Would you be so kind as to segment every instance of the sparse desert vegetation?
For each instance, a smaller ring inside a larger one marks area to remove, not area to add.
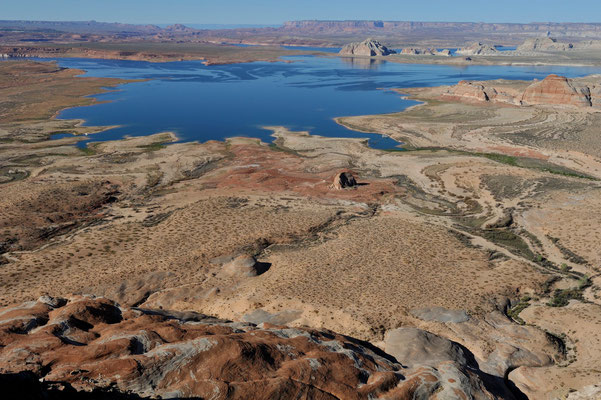
[[[396,114],[340,118],[338,122],[356,130],[385,133],[408,144],[404,151],[384,151],[368,147],[364,139],[327,138],[270,126],[276,141],[268,145],[252,138],[234,138],[221,142],[177,142],[175,134],[165,133],[88,144],[84,149],[75,148],[79,135],[51,141],[47,138],[57,132],[88,133],[104,129],[51,118],[61,108],[94,102],[85,96],[124,82],[119,80],[75,77],[78,71],[62,70],[50,63],[0,62],[0,297],[2,307],[44,296],[94,295],[107,297],[128,308],[190,312],[247,323],[334,330],[390,351],[391,336],[415,327],[449,339],[478,362],[479,379],[510,379],[520,392],[532,397],[563,395],[601,381],[599,323],[601,170],[598,111],[564,107],[475,104],[440,96],[447,88],[399,89],[427,103]],[[358,179],[351,187],[338,190],[331,182],[342,170]],[[528,83],[503,83],[515,90]]]

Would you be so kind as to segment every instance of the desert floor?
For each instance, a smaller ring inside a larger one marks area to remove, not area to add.
[[[601,343],[597,340],[601,313],[600,285],[601,165],[598,130],[601,113],[554,107],[501,107],[438,100],[435,90],[401,90],[427,103],[398,114],[342,118],[338,122],[353,129],[387,134],[408,144],[405,151],[375,151],[360,140],[324,138],[273,126],[274,144],[238,137],[223,142],[177,143],[171,133],[92,144],[83,150],[73,147],[80,137],[47,140],[54,132],[92,133],[106,127],[81,127],[81,121],[58,121],[51,117],[60,109],[94,102],[83,97],[124,81],[76,77],[78,71],[60,70],[52,63],[6,62],[0,64],[0,301],[3,306],[34,299],[43,294],[58,296],[83,293],[105,296],[130,306],[196,311],[227,319],[330,329],[381,345],[386,331],[401,326],[417,326],[461,343],[476,355],[483,370],[505,373],[530,398],[556,398],[601,381]],[[239,255],[254,256],[263,268],[255,277],[227,267]],[[351,170],[361,185],[343,190],[330,188],[335,174]]]

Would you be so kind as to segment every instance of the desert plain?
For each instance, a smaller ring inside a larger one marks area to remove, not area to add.
[[[17,60],[0,62],[0,306],[0,370],[4,381],[29,383],[32,375],[51,396],[84,392],[102,396],[176,397],[257,398],[370,398],[581,399],[601,397],[601,139],[601,79],[597,76],[569,79],[553,75],[541,81],[488,81],[427,88],[398,88],[399,93],[421,103],[399,113],[338,118],[336,122],[353,130],[385,134],[403,143],[403,149],[385,151],[368,147],[367,140],[324,137],[272,126],[273,144],[242,136],[219,141],[181,143],[173,132],[73,146],[85,137],[109,128],[85,126],[80,120],[55,119],[62,108],[95,104],[92,95],[128,82],[117,79],[80,77],[80,71],[59,68],[54,62]],[[341,172],[357,180],[351,187],[339,188]],[[75,134],[58,140],[48,139],[57,132]]]

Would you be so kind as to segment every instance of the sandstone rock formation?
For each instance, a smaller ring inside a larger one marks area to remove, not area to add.
[[[447,340],[416,329],[394,332],[388,341],[397,359],[366,343],[328,331],[229,322],[194,313],[156,311],[120,307],[108,299],[76,296],[69,299],[42,297],[37,301],[0,309],[0,383],[7,398],[77,398],[78,393],[92,395],[85,398],[176,398],[185,397],[223,399],[356,399],[379,398],[410,399],[416,398],[433,399],[461,398],[490,399],[513,398],[501,381],[492,381],[472,365],[461,347]]]
[[[343,189],[357,186],[356,180],[354,176],[351,172],[347,171],[343,172],[337,174],[334,179],[333,183],[331,187],[334,189],[339,190]]]
[[[431,49],[417,48],[403,48],[400,53],[400,54],[407,55],[432,55],[434,54]]]
[[[424,308],[411,310],[411,314],[420,319],[427,321],[449,322],[454,323],[460,323],[468,321],[470,318],[468,314],[463,310],[452,310],[441,307],[428,307]]]
[[[385,340],[385,349],[387,353],[392,355],[399,360],[409,360],[417,364],[425,364],[434,365],[448,361],[461,365],[467,365],[468,358],[461,347],[456,343],[449,340],[425,331],[415,328],[398,328],[387,333]],[[413,343],[411,347],[404,345],[407,343]]]
[[[242,255],[235,258],[231,261],[223,265],[222,270],[225,274],[230,276],[247,277],[251,277],[259,275],[263,271],[259,271],[258,264],[254,258],[254,257],[247,255]]]
[[[584,400],[597,399],[601,398],[601,382],[600,384],[592,385],[586,387],[580,390],[570,393],[566,399],[567,400]]]
[[[526,88],[521,98],[521,104],[526,105],[538,105],[542,104],[555,105],[566,105],[582,107],[588,107],[592,106],[590,87],[584,86],[577,87],[568,78],[555,75],[550,75],[543,80],[532,84]]]
[[[451,56],[451,54],[450,50],[446,49],[439,51],[435,49],[427,48],[403,48],[400,53],[400,54],[407,55],[424,55],[447,56]]]
[[[539,38],[533,38],[525,40],[524,43],[517,47],[515,51],[522,52],[565,51],[573,48],[575,46],[570,43],[562,43],[553,38],[547,37],[543,37]]]
[[[477,42],[467,47],[459,49],[456,53],[460,55],[470,56],[475,55],[495,55],[500,52],[494,47],[490,45],[485,44]]]
[[[530,84],[517,84],[502,80],[477,82],[461,81],[456,85],[449,87],[441,93],[441,97],[446,100],[476,103],[489,103],[530,106],[535,105],[567,106],[578,107],[590,107],[599,108],[601,104],[601,86],[598,82],[598,76],[584,79],[571,79],[555,75],[550,75],[541,81],[535,81]]]
[[[340,50],[339,55],[346,56],[386,56],[391,54],[395,54],[395,51],[389,49],[378,41],[373,39],[368,39],[364,41],[356,43],[351,43],[346,45]]]
[[[472,102],[472,101],[479,102],[486,102],[491,100],[496,94],[495,88],[486,88],[483,84],[466,81],[461,81],[442,95],[450,100],[458,100]]]

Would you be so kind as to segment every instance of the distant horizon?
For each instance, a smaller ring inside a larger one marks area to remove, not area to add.
[[[0,22],[36,22],[43,23],[47,22],[68,23],[87,23],[91,22],[105,24],[116,24],[137,25],[141,26],[148,25],[154,25],[162,28],[174,25],[182,25],[193,28],[194,26],[233,27],[277,27],[282,26],[288,22],[316,21],[317,22],[354,22],[365,21],[369,22],[374,21],[388,22],[449,23],[489,24],[508,24],[519,25],[542,24],[601,24],[601,21],[597,22],[589,21],[542,21],[518,22],[496,21],[476,21],[458,20],[454,21],[430,20],[409,20],[377,19],[298,19],[288,20],[278,23],[215,23],[193,22],[135,22],[117,21],[90,19],[69,20],[57,19],[0,19]]]
[[[155,0],[105,0],[101,2],[93,2],[77,0],[56,0],[52,2],[45,0],[8,0],[3,4],[2,19],[9,20],[66,22],[71,21],[113,21],[120,23],[141,25],[148,24],[174,24],[183,21],[200,20],[188,24],[217,25],[280,25],[286,21],[313,20],[327,21],[362,20],[427,22],[458,22],[524,24],[546,21],[541,23],[600,23],[601,3],[596,0],[581,0],[571,3],[560,0],[505,0],[501,2],[485,2],[481,0],[460,0],[453,2],[446,0],[432,0],[417,2],[410,0],[379,0],[369,3],[357,0],[305,0],[301,2],[294,0],[259,0],[252,2],[245,0],[226,0],[219,2],[211,0],[179,0],[175,1]]]

